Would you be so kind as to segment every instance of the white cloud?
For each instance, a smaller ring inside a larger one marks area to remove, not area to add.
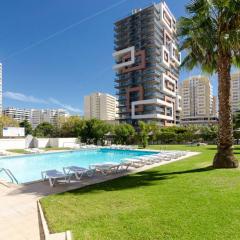
[[[43,99],[36,98],[32,96],[28,96],[21,93],[19,93],[7,91],[8,92],[4,92],[3,95],[6,99],[7,98],[23,102],[40,103],[41,103],[48,104],[46,103],[48,102]]]
[[[63,108],[71,112],[80,113],[82,112],[82,110],[78,108],[73,107],[70,105],[62,103],[58,100],[54,98],[49,98],[49,102],[50,102]]]
[[[3,93],[3,96],[6,98],[18,101],[31,103],[48,104],[53,104],[58,106],[70,112],[79,113],[83,112],[82,111],[81,109],[73,107],[73,106],[66,104],[65,104],[54,98],[52,98],[52,97],[47,100],[34,97],[35,96],[30,96],[20,93],[12,92],[8,91]]]

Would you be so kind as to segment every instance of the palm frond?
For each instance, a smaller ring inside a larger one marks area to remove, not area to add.
[[[178,28],[178,35],[180,38],[180,51],[184,50],[188,53],[181,66],[191,69],[195,66],[200,66],[203,71],[214,72],[217,68],[218,54],[219,50],[223,51],[231,57],[233,65],[239,66],[240,56],[239,57],[240,41],[240,0],[193,0],[185,7],[190,16],[180,18]]]

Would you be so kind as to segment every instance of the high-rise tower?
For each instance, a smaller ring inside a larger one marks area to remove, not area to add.
[[[131,15],[120,20],[115,23],[115,51],[113,55],[117,64],[113,67],[116,72],[116,79],[115,79],[119,105],[119,118],[120,122],[127,122],[136,125],[138,120],[151,121],[155,121],[160,125],[166,126],[179,123],[180,101],[181,97],[178,94],[178,88],[179,66],[181,61],[181,57],[177,47],[178,44],[176,34],[176,20],[171,12],[165,2],[161,2],[142,9],[134,10]]]

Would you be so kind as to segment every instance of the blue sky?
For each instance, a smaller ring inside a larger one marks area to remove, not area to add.
[[[83,106],[83,96],[96,91],[107,92],[115,95],[114,82],[114,73],[112,69],[113,61],[112,57],[113,47],[113,25],[116,20],[129,14],[133,8],[142,8],[154,1],[146,0],[95,0],[91,1],[83,0],[22,0],[19,1],[1,1],[0,30],[0,60],[3,64],[3,75],[4,107],[12,106],[30,108],[65,108],[75,114],[81,113]],[[177,18],[185,14],[184,6],[189,0],[166,0],[167,4]],[[197,69],[192,72],[181,71],[180,80],[192,75],[202,73]],[[216,81],[213,80],[214,92],[216,92]]]

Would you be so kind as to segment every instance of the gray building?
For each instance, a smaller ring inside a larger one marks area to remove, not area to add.
[[[119,121],[137,125],[138,120],[143,120],[146,122],[155,121],[160,125],[168,126],[180,123],[179,122],[181,108],[180,104],[181,98],[178,94],[178,89],[179,67],[181,60],[181,56],[177,48],[178,43],[176,36],[176,20],[164,1],[160,3],[152,5],[143,9],[133,10],[132,14],[120,20],[115,23],[115,51],[113,54],[116,63],[113,68],[116,72],[115,85],[117,92],[119,107]]]

